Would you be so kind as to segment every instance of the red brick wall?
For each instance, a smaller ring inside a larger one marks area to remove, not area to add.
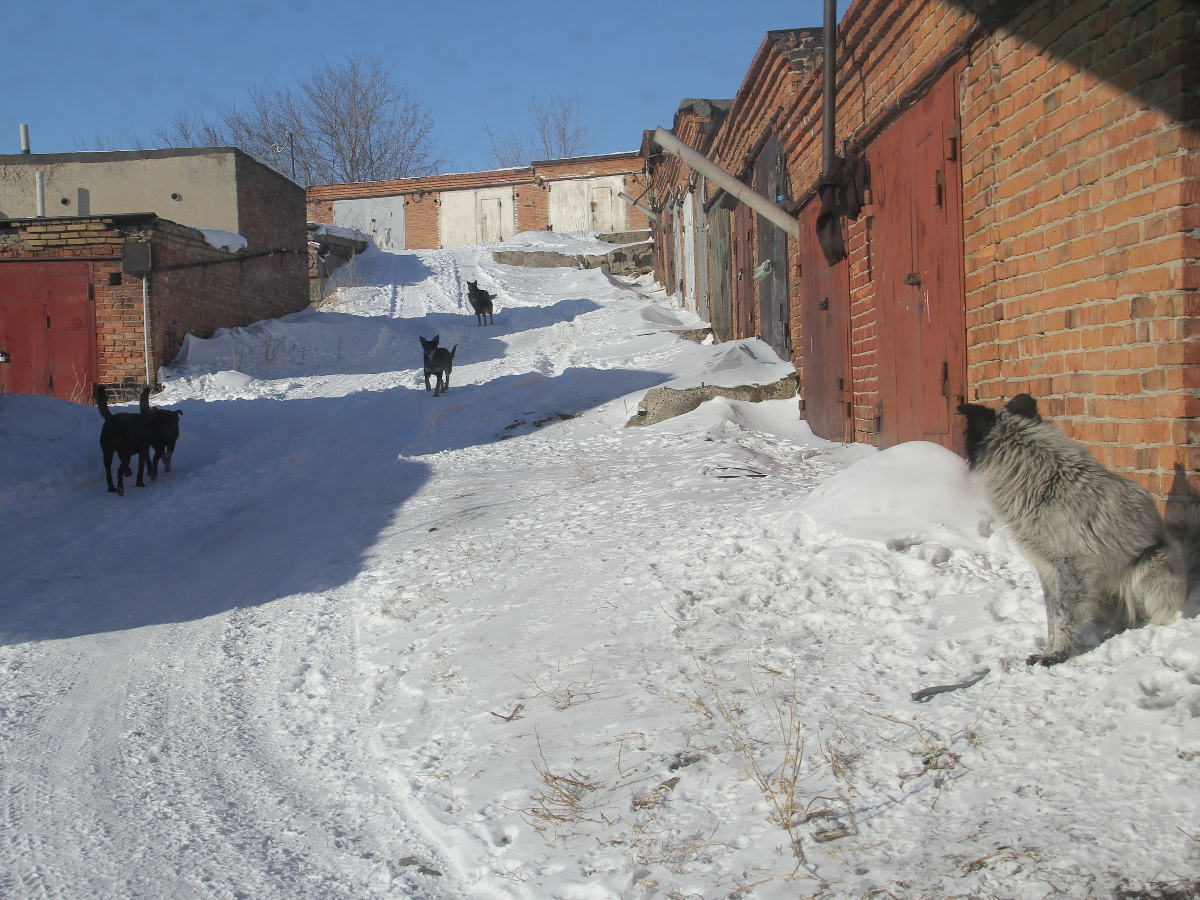
[[[511,186],[514,192],[515,227],[518,231],[545,230],[549,223],[548,182],[556,179],[625,174],[627,178],[626,192],[635,197],[643,188],[637,185],[637,193],[631,193],[630,188],[640,183],[643,162],[637,153],[538,162],[529,167],[352,184],[310,186],[307,191],[308,221],[333,224],[332,208],[334,200],[402,195],[406,197],[405,216],[405,247],[413,249],[439,247],[438,196],[445,191]],[[627,212],[627,228],[646,228],[646,216],[629,206]]]
[[[549,224],[549,192],[548,185],[540,185],[536,183],[528,183],[520,186],[515,191],[514,204],[516,219],[515,227],[518,233],[528,231],[545,231]]]
[[[263,319],[279,317],[304,309],[308,301],[306,265],[307,252],[281,253],[238,261],[225,251],[211,247],[196,230],[158,219],[153,234],[154,272],[150,278],[153,356],[164,364],[175,358],[187,333],[203,338],[211,336],[215,329],[244,326]],[[297,296],[297,270],[300,277]]]
[[[950,0],[855,0],[838,27],[837,139],[871,139],[918,97],[924,76],[955,55],[966,60],[959,86],[969,398],[994,403],[1025,390],[1035,394],[1055,423],[1088,445],[1103,462],[1165,496],[1176,464],[1190,473],[1200,470],[1198,314],[1200,305],[1200,118],[1197,7],[1183,0],[1115,4],[1102,0],[1029,5],[1005,26],[980,23]],[[809,197],[821,167],[821,71],[789,76],[784,52],[768,38],[757,53],[709,155],[736,175],[746,176],[755,145],[770,127],[781,136],[794,198]],[[870,263],[870,215],[846,224],[850,272],[855,439],[873,441],[877,394],[876,303]],[[664,163],[655,168],[656,196],[683,178]],[[803,347],[801,322],[793,318],[793,346]]]
[[[1149,2],[1130,14],[1131,5],[1082,0],[1053,16],[1037,7],[978,44],[963,83],[963,164],[969,379],[979,400],[997,401],[1025,389],[1042,398],[1043,409],[1066,431],[1090,446],[1102,462],[1166,495],[1177,464],[1190,473],[1200,470],[1199,430],[1200,346],[1196,341],[1200,294],[1200,244],[1192,230],[1200,223],[1200,153],[1196,6],[1175,0]]]
[[[440,246],[439,219],[440,192],[429,192],[422,195],[410,195],[405,201],[405,248],[418,248],[435,249]]]
[[[307,305],[305,253],[284,253],[236,261],[228,252],[211,247],[199,231],[151,216],[106,217],[17,220],[0,232],[0,259],[42,260],[85,259],[92,263],[97,361],[96,381],[111,388],[116,399],[135,399],[145,381],[141,277],[122,274],[122,247],[127,240],[151,242],[154,272],[150,275],[148,295],[152,376],[179,353],[185,333],[207,338],[219,327],[234,327],[295,312]],[[295,296],[296,268],[300,271],[300,298]],[[174,269],[168,267],[213,262],[220,264]]]
[[[643,172],[627,174],[625,194],[643,206],[650,207],[649,196],[643,196],[647,186],[647,180]],[[626,229],[631,230],[644,230],[650,228],[650,223],[644,211],[626,202]]]

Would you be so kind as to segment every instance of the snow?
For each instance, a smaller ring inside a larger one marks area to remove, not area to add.
[[[350,227],[333,225],[321,223],[308,223],[308,232],[319,235],[329,235],[352,240],[372,242],[372,235]]]
[[[197,228],[202,234],[209,245],[217,249],[223,249],[231,253],[235,253],[247,247],[249,242],[242,235],[219,229],[205,228]]]
[[[506,268],[480,248],[388,254],[372,249],[338,273],[344,287],[321,308],[188,342],[153,403],[184,410],[173,471],[119,499],[103,489],[96,410],[45,398],[0,395],[0,548],[0,897],[511,898],[1086,897],[1179,884],[1200,869],[1200,627],[1194,619],[1128,632],[1053,670],[1023,665],[1044,639],[1044,611],[1035,574],[986,511],[958,456],[929,443],[878,450],[813,437],[791,400],[752,404],[720,399],[655,426],[624,428],[647,388],[773,381],[791,369],[758,340],[701,346],[670,333],[700,323],[648,280],[611,279],[599,270]],[[457,352],[449,393],[436,399],[424,390],[417,337],[437,335]],[[498,294],[496,326],[479,328],[465,298],[468,278]],[[980,683],[914,703],[914,690],[959,681],[987,669]]]
[[[497,248],[505,250],[546,251],[577,255],[604,255],[621,246],[628,246],[628,244],[616,244],[600,240],[596,231],[579,231],[575,232],[520,232],[502,242]]]

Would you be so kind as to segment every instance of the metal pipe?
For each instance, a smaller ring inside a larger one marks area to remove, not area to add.
[[[144,354],[145,364],[146,384],[152,387],[151,374],[150,340],[148,318],[148,275],[142,275],[142,302],[143,324]]]
[[[28,154],[31,152],[29,138],[29,128],[27,124],[20,124],[19,128],[20,134],[20,138],[21,154]]]
[[[657,220],[657,215],[651,210],[642,204],[638,202],[623,192],[618,192],[618,197],[641,211],[652,221]]]
[[[35,175],[36,203],[36,217],[45,217],[45,175],[43,170],[36,170]]]
[[[686,164],[715,183],[729,194],[752,209],[795,238],[799,238],[799,222],[776,205],[773,200],[762,195],[659,126],[656,130],[653,140],[667,152],[677,156]]]
[[[832,174],[835,164],[835,123],[836,69],[835,51],[837,19],[836,12],[836,0],[824,0],[823,53],[823,171],[826,176]]]

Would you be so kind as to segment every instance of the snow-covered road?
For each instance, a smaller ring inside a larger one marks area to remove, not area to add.
[[[1053,671],[1023,666],[1045,631],[1036,577],[988,517],[958,458],[927,443],[879,451],[815,439],[787,400],[754,405],[719,399],[655,427],[623,428],[650,386],[770,382],[793,370],[757,340],[698,346],[670,333],[698,322],[650,283],[609,280],[601,271],[521,269],[494,264],[484,248],[362,256],[335,304],[190,343],[154,403],[184,410],[174,471],[120,499],[103,489],[96,410],[37,397],[0,397],[0,897],[508,898],[727,897],[1082,897],[1186,883],[1200,868],[1200,632],[1194,619],[1126,634]],[[435,399],[423,389],[418,334],[458,347],[450,392]],[[495,327],[478,328],[464,297],[466,279],[499,293]],[[915,705],[911,691],[989,669],[979,684]]]

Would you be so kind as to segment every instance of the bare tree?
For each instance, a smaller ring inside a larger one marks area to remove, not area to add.
[[[489,124],[485,121],[483,127],[489,141],[491,154],[500,168],[509,168],[527,165],[531,158],[530,152],[527,144],[514,134],[510,133],[504,136],[498,136]]]
[[[524,139],[511,132],[500,137],[488,123],[484,122],[484,130],[489,140],[491,153],[501,167],[523,166],[534,159],[558,159],[581,155],[589,151],[592,140],[590,129],[584,124],[578,95],[571,101],[555,93],[545,103],[534,96],[529,103],[531,133]]]
[[[434,174],[442,162],[434,146],[432,116],[407,88],[395,84],[393,69],[376,58],[352,56],[340,67],[325,61],[294,89],[272,85],[251,87],[249,104],[243,109],[231,109],[224,114],[225,126],[234,144],[285,173],[291,174],[294,157],[295,179],[302,184],[350,183]]]
[[[211,123],[205,118],[189,112],[184,112],[175,115],[165,126],[159,126],[153,133],[154,146],[172,148],[225,146],[231,143],[228,134],[223,125]],[[142,143],[139,139],[139,148]]]
[[[542,159],[564,158],[581,155],[587,152],[592,140],[591,132],[582,120],[582,113],[578,96],[571,102],[555,93],[545,104],[534,99],[530,101],[530,112],[535,134],[535,148],[543,154]]]
[[[341,67],[325,61],[294,89],[271,84],[251,86],[247,105],[223,110],[218,124],[184,111],[154,131],[150,142],[138,137],[132,143],[135,150],[148,147],[235,146],[304,185],[361,182],[435,174],[442,163],[434,144],[432,116],[407,88],[396,84],[392,67],[375,58],[351,56]],[[98,134],[92,149],[111,149],[113,142]]]

